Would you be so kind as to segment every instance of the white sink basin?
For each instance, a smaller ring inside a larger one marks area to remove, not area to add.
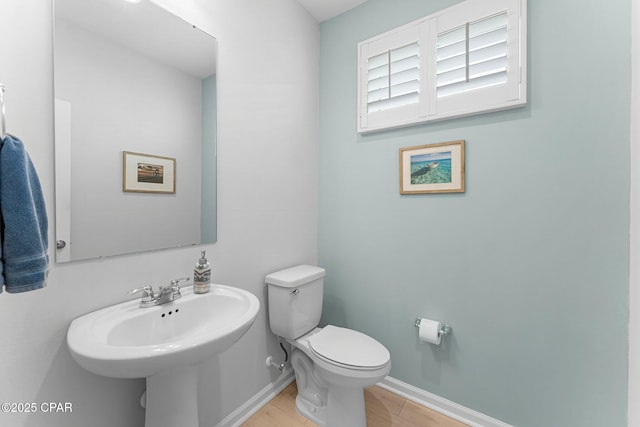
[[[199,363],[228,348],[246,332],[255,320],[259,309],[259,301],[253,294],[241,289],[223,285],[212,285],[210,293],[204,294],[194,294],[190,289],[182,290],[183,296],[173,302],[146,308],[140,308],[138,299],[115,305],[92,312],[74,320],[68,329],[67,340],[72,356],[83,368],[100,375],[119,378],[144,378],[180,365]]]
[[[147,378],[147,415],[146,426],[197,426],[197,371],[193,366],[227,349],[245,334],[256,318],[260,305],[258,299],[248,291],[224,285],[212,285],[209,294],[194,294],[190,288],[182,290],[182,297],[172,302],[152,307],[139,308],[140,298],[101,309],[82,316],[72,321],[67,334],[67,342],[72,355],[79,365],[91,372],[108,377],[123,378]]]

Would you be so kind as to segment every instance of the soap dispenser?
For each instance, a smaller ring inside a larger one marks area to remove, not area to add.
[[[201,257],[198,262],[195,266],[194,273],[194,278],[193,285],[194,293],[199,294],[203,294],[209,292],[210,288],[211,272],[211,264],[207,261],[206,256],[206,251],[201,251]]]

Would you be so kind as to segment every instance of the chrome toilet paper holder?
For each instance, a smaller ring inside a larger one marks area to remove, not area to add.
[[[452,333],[452,328],[451,326],[447,324],[443,324],[439,331],[438,332],[438,336],[441,337],[447,336]],[[417,328],[421,326],[420,325],[422,318],[418,317],[415,322],[414,326]]]

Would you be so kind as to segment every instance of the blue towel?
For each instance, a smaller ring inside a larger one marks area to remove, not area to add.
[[[45,286],[49,263],[48,250],[48,223],[45,204],[38,176],[32,162],[21,141],[13,136],[7,135],[2,142],[0,149],[0,196],[1,236],[0,293],[4,284],[8,293],[16,293],[39,289]]]

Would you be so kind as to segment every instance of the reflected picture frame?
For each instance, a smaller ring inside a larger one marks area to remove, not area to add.
[[[123,170],[122,187],[122,192],[176,194],[176,158],[126,151],[122,151]]]
[[[400,148],[399,156],[400,194],[408,194],[451,193],[460,193],[465,192],[465,140],[447,142]]]

